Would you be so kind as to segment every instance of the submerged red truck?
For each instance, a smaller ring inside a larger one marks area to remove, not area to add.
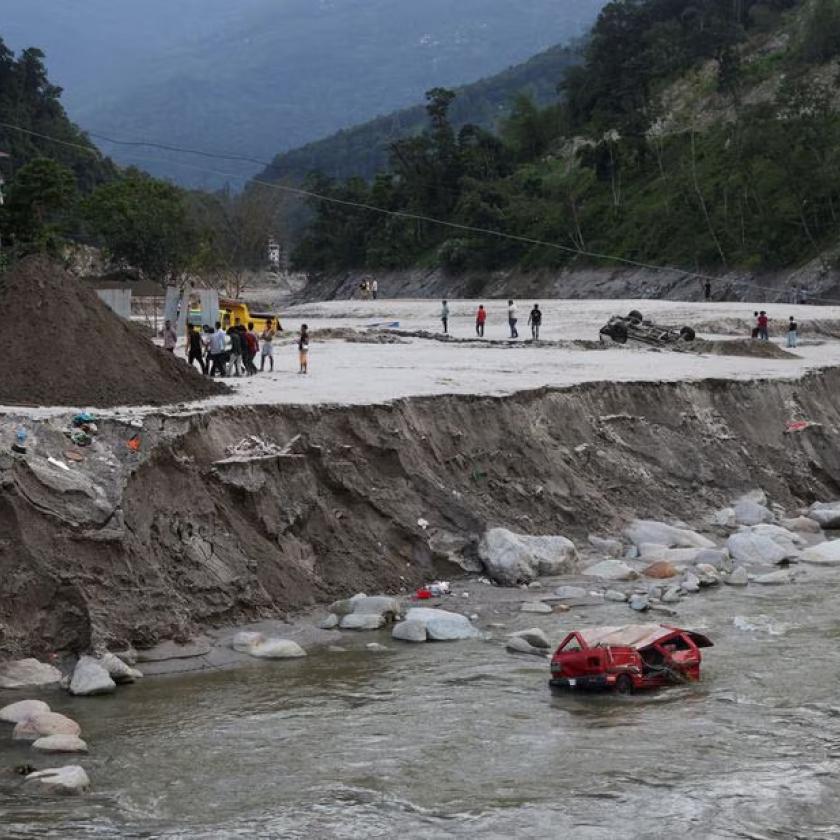
[[[598,627],[572,631],[563,640],[552,657],[550,686],[553,691],[576,690],[611,690],[625,695],[639,690],[672,684],[700,680],[701,648],[712,646],[712,642],[705,636],[694,631],[658,624],[636,624],[613,627]]]

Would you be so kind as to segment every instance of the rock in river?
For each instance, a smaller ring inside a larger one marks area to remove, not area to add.
[[[89,696],[110,693],[116,690],[116,685],[106,669],[100,661],[88,656],[82,656],[75,666],[69,688],[71,694],[81,696]]]
[[[392,638],[396,640],[419,643],[427,641],[426,623],[415,620],[405,620],[395,624],[392,631]]]
[[[82,767],[74,765],[58,768],[47,769],[32,773],[26,776],[25,783],[27,790],[37,790],[49,793],[75,795],[80,794],[89,789],[90,780]]]
[[[797,532],[819,534],[822,529],[818,522],[814,518],[803,516],[787,519],[783,519],[780,524],[787,530]]]
[[[127,684],[132,683],[143,676],[139,670],[130,666],[113,653],[106,652],[99,661],[116,684]]]
[[[45,736],[56,735],[68,735],[79,736],[81,732],[80,726],[70,718],[55,712],[47,712],[34,715],[19,722],[15,727],[12,734],[13,740],[28,740],[33,741]]]
[[[731,535],[727,542],[727,547],[733,559],[741,564],[777,564],[788,558],[789,552],[768,536],[748,531],[743,531]]]
[[[635,545],[639,546],[644,543],[651,543],[671,548],[713,548],[715,543],[698,533],[687,529],[675,527],[664,523],[651,520],[634,520],[625,530],[625,534]]]
[[[305,650],[296,642],[292,640],[269,637],[260,643],[253,645],[249,652],[251,656],[258,658],[269,659],[285,659],[305,657],[307,655]]]
[[[405,621],[415,621],[425,625],[428,641],[450,641],[475,638],[480,635],[479,631],[473,626],[467,617],[460,614],[432,608],[413,608],[408,610]]]
[[[47,703],[39,700],[23,700],[10,704],[0,709],[0,721],[13,724],[16,724],[26,719],[36,715],[50,712],[50,708]]]
[[[365,631],[381,629],[386,623],[386,616],[375,613],[356,613],[354,612],[341,617],[339,624],[340,629],[345,630],[361,630]]]
[[[549,604],[539,601],[532,601],[528,602],[524,602],[520,607],[520,612],[543,614],[549,614],[553,612],[552,608]]]
[[[32,658],[16,660],[0,664],[0,689],[19,689],[45,687],[51,685],[58,685],[61,679],[61,672],[55,667]]]
[[[800,559],[804,562],[816,565],[829,566],[833,566],[840,565],[840,540],[833,540],[809,547],[802,552]]]
[[[517,638],[524,639],[527,643],[533,647],[547,649],[551,646],[545,632],[538,628],[531,628],[509,634],[509,638]]]
[[[629,604],[630,608],[637,611],[645,611],[649,609],[650,603],[647,595],[636,593],[630,596]]]
[[[612,559],[607,559],[587,568],[583,572],[584,576],[595,577],[607,580],[615,580],[624,581],[634,579],[638,577],[638,573],[628,565],[620,560]]]
[[[737,566],[730,574],[724,578],[724,583],[733,586],[746,586],[749,580],[747,570],[742,566]]]
[[[753,579],[753,583],[764,585],[779,585],[791,583],[793,579],[792,575],[789,571],[783,570],[778,571],[756,576]]]
[[[77,736],[71,735],[49,735],[37,739],[32,745],[33,749],[40,752],[52,754],[69,753],[88,753],[88,747],[86,742]]]
[[[531,644],[524,638],[520,637],[510,637],[506,643],[506,650],[512,653],[516,653],[532,655],[543,657],[548,656],[548,651],[544,648],[538,647]]]
[[[678,571],[674,565],[664,560],[660,560],[652,563],[643,570],[643,575],[650,578],[659,579],[665,579],[677,576]]]
[[[556,575],[573,573],[577,570],[578,554],[573,542],[562,536],[532,536],[516,534],[504,528],[493,528],[486,532],[479,546],[479,556],[489,577],[501,585],[511,586],[530,582],[542,575]]]
[[[734,510],[737,524],[749,526],[772,521],[774,517],[772,512],[764,505],[757,502],[749,498],[741,498],[735,505]]]

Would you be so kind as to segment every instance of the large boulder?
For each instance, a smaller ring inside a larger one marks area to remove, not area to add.
[[[511,586],[530,582],[543,575],[571,574],[577,570],[578,554],[572,541],[562,536],[531,536],[516,534],[504,528],[493,528],[486,532],[479,546],[479,556],[489,577],[501,585]]]
[[[0,721],[13,724],[16,724],[33,716],[50,712],[50,708],[48,704],[39,700],[22,700],[0,708]]]
[[[720,570],[731,571],[732,567],[732,561],[727,549],[705,549],[698,551],[693,562],[697,565],[702,564],[711,565]]]
[[[607,559],[585,569],[582,574],[589,577],[595,577],[607,580],[612,580],[625,581],[634,579],[639,576],[637,572],[624,562],[616,559]]]
[[[782,526],[773,524],[758,524],[749,529],[752,533],[768,537],[793,554],[798,554],[798,550],[807,544],[807,540],[800,534],[792,531]]]
[[[139,670],[130,666],[120,658],[113,653],[107,652],[99,660],[101,664],[107,671],[109,675],[116,684],[127,684],[132,683],[143,676]]]
[[[396,640],[418,643],[427,641],[426,623],[415,620],[405,620],[396,623],[393,627],[392,634],[392,638]]]
[[[341,618],[351,614],[372,614],[382,616],[385,622],[393,621],[400,615],[400,605],[398,600],[389,596],[369,596],[362,594],[358,594],[349,599],[340,600],[330,605],[329,612]]]
[[[339,627],[343,630],[358,630],[367,631],[381,629],[386,623],[386,616],[375,613],[357,613],[353,612],[342,616],[339,623]]]
[[[804,562],[816,565],[827,566],[835,566],[840,565],[840,539],[822,543],[805,549],[800,555],[800,559]]]
[[[447,641],[476,638],[480,634],[467,617],[460,614],[431,608],[411,608],[406,615],[406,621],[416,621],[424,624],[427,632],[427,638],[432,641]]]
[[[69,795],[78,795],[89,789],[90,781],[86,773],[82,767],[75,765],[58,768],[53,768],[31,773],[25,777],[25,786],[28,791],[36,791]]]
[[[89,656],[81,656],[74,669],[69,688],[71,694],[79,696],[90,696],[111,693],[116,690],[116,684],[100,661]]]
[[[731,535],[727,542],[727,547],[732,558],[737,562],[743,564],[778,564],[791,556],[789,551],[784,548],[768,536],[748,531],[743,531]]]
[[[33,749],[39,752],[51,754],[70,753],[88,753],[88,747],[86,742],[77,736],[71,735],[50,735],[36,739],[32,745]]]
[[[79,724],[64,715],[54,712],[46,712],[33,715],[17,723],[12,734],[13,740],[28,740],[33,741],[39,738],[52,735],[68,735],[79,736],[81,732]]]
[[[657,544],[669,548],[714,548],[714,542],[694,531],[673,526],[658,521],[637,519],[630,523],[625,530],[625,535],[637,546],[647,543]]]
[[[818,523],[821,528],[832,529],[840,528],[840,501],[834,501],[836,502],[826,503],[817,502],[811,505],[807,512],[807,516]]]
[[[0,689],[15,689],[38,688],[59,684],[62,676],[60,671],[51,665],[50,665],[31,658],[0,663]]]

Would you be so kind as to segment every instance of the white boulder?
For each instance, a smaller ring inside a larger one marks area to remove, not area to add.
[[[488,576],[501,585],[511,586],[530,582],[543,575],[571,574],[577,570],[578,554],[572,541],[562,536],[532,536],[516,534],[504,528],[493,528],[486,532],[479,546],[478,552]]]
[[[670,548],[714,548],[714,542],[694,531],[669,525],[658,521],[637,519],[630,523],[625,530],[625,535],[637,546],[647,543],[657,544]]]
[[[751,579],[753,583],[764,585],[781,585],[793,582],[793,576],[789,571],[783,570],[773,572],[756,576]]]
[[[427,641],[426,623],[415,620],[405,620],[395,623],[392,630],[392,638],[396,640],[418,643]]]
[[[79,795],[90,788],[90,780],[83,768],[75,765],[58,768],[53,768],[31,773],[25,777],[25,785],[28,790],[38,790],[43,792],[70,795]]]
[[[743,566],[737,566],[730,574],[724,578],[724,583],[733,586],[747,586],[749,579],[747,571]]]
[[[251,650],[254,646],[265,642],[266,638],[263,633],[248,631],[239,631],[234,637],[232,641],[232,647],[235,651],[243,653],[250,654]]]
[[[411,608],[406,615],[406,621],[416,621],[424,624],[427,632],[427,638],[432,641],[449,641],[476,638],[480,635],[479,631],[473,626],[467,617],[460,614],[431,608]]]
[[[305,657],[307,653],[296,641],[270,637],[263,641],[253,645],[249,652],[251,656],[264,659],[285,659]]]
[[[777,564],[790,557],[790,552],[781,546],[774,540],[767,536],[749,531],[743,531],[731,535],[727,542],[727,547],[732,558],[737,562],[743,564]]]
[[[822,529],[819,523],[813,518],[806,516],[797,517],[781,520],[781,526],[791,531],[805,533],[820,534]]]
[[[545,648],[539,647],[531,644],[524,638],[515,636],[508,639],[506,643],[506,650],[513,653],[533,655],[542,657],[546,656],[548,652]]]
[[[13,740],[28,740],[33,741],[45,736],[56,735],[68,735],[79,736],[81,732],[79,724],[64,715],[54,712],[46,712],[33,715],[17,723],[12,734]]]
[[[55,667],[32,658],[0,663],[0,689],[15,689],[38,688],[58,684],[61,679],[61,672]]]
[[[614,589],[608,589],[604,594],[605,600],[618,603],[627,601],[629,596],[625,593]]]
[[[0,708],[0,721],[8,723],[15,724],[39,714],[49,713],[51,711],[48,704],[39,700],[22,700]]]
[[[700,591],[700,578],[696,575],[692,573],[687,573],[683,579],[680,585],[683,591],[687,593],[695,593]]]
[[[774,518],[773,514],[765,505],[748,498],[742,498],[735,504],[734,508],[736,523],[742,525],[749,526],[758,524],[771,522]]]
[[[807,512],[807,516],[818,523],[821,528],[832,529],[840,528],[840,501],[827,503],[817,502],[811,505]]]
[[[840,539],[837,539],[812,546],[802,551],[800,559],[804,562],[816,565],[827,566],[833,566],[840,565]]]
[[[329,630],[336,629],[338,626],[340,621],[339,616],[334,613],[330,613],[326,618],[321,621],[318,625],[320,629]]]
[[[380,629],[386,624],[386,617],[377,613],[356,613],[354,612],[341,617],[339,624],[340,629],[345,630],[353,630],[368,631]]]
[[[88,747],[86,742],[77,736],[71,735],[49,735],[37,739],[32,745],[33,749],[39,752],[52,754],[63,753],[88,753]]]
[[[595,577],[607,580],[623,581],[632,580],[640,576],[635,570],[625,563],[616,559],[607,559],[585,569],[582,574],[589,577]]]
[[[116,690],[116,684],[100,661],[89,656],[82,656],[77,662],[73,672],[69,687],[70,694],[81,696],[90,696],[111,693]]]

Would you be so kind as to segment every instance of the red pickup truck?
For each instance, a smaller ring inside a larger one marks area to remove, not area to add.
[[[705,636],[697,632],[659,624],[639,624],[614,627],[597,627],[573,631],[562,641],[552,657],[550,686],[552,690],[611,690],[627,695],[637,690],[677,683],[696,681],[700,678],[701,648],[712,646],[712,642]]]

